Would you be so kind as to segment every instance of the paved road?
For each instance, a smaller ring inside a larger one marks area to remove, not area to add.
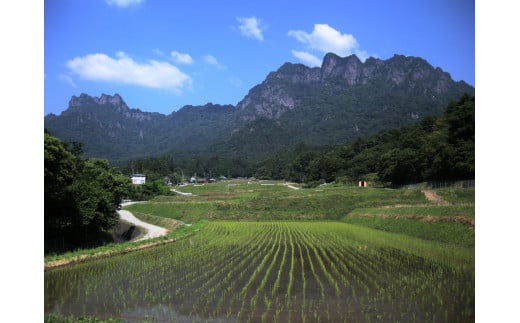
[[[134,241],[137,241],[149,239],[161,236],[166,235],[168,231],[164,228],[144,222],[138,219],[130,212],[126,210],[119,210],[118,213],[120,218],[137,226],[144,228],[147,232],[144,236]],[[126,202],[121,204],[123,206],[133,204],[139,202]]]

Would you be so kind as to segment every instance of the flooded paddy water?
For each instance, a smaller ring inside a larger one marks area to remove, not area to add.
[[[447,263],[405,252],[391,245],[372,244],[358,238],[355,233],[358,228],[347,224],[330,222],[212,222],[199,233],[176,243],[114,257],[51,270],[45,273],[45,313],[119,319],[129,322],[149,319],[155,322],[311,322],[322,321],[329,322],[346,321],[355,322],[378,321],[422,322],[426,321],[447,322],[465,321],[474,318],[474,269],[465,265]]]

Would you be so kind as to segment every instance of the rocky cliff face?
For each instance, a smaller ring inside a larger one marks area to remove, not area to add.
[[[447,87],[455,83],[449,74],[443,71],[439,68],[435,68],[421,58],[415,57],[408,57],[401,55],[395,55],[391,58],[387,60],[382,60],[371,57],[363,63],[354,55],[342,58],[334,54],[330,53],[325,56],[321,69],[321,81],[324,82],[335,78],[338,82],[346,87],[367,84],[374,81],[381,81],[395,85],[395,86],[404,85],[408,87],[419,87],[430,89],[440,94],[447,89]]]
[[[321,81],[322,83],[334,78],[339,78],[344,80],[346,86],[351,86],[362,83],[368,78],[363,75],[363,63],[354,55],[342,58],[334,54],[329,53],[324,58],[321,69]]]
[[[456,83],[452,80],[450,75],[439,68],[434,68],[421,58],[396,55],[389,59],[385,60],[369,58],[363,64],[356,55],[342,57],[329,52],[324,58],[321,68],[310,68],[301,64],[286,63],[275,72],[271,72],[263,82],[251,89],[244,99],[238,103],[237,108],[241,113],[242,120],[253,120],[259,117],[275,119],[305,103],[306,95],[309,91],[316,92],[326,88],[331,88],[337,91],[370,84],[383,83],[414,94],[420,92],[425,95],[442,95],[446,94],[455,87],[471,91],[471,87],[463,82]]]
[[[91,96],[87,94],[83,93],[78,97],[73,95],[69,102],[69,108],[77,107],[92,104],[101,105],[110,104],[116,106],[122,110],[129,109],[128,107],[119,94],[116,93],[112,96],[103,93],[100,97]]]
[[[79,97],[73,95],[69,103],[68,109],[74,110],[74,108],[80,107],[84,109],[89,106],[95,108],[103,106],[105,110],[119,113],[122,117],[139,121],[149,120],[160,115],[159,113],[144,112],[138,109],[130,109],[128,106],[119,94],[109,95],[103,94],[99,97],[91,96],[82,92]]]

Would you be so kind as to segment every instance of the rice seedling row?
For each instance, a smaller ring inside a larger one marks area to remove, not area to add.
[[[65,315],[92,315],[102,318],[120,318],[128,321],[149,318],[159,321],[200,321],[275,322],[298,321],[306,322],[371,321],[426,321],[447,322],[471,320],[474,316],[474,270],[455,261],[451,264],[428,257],[421,257],[391,245],[361,241],[352,234],[353,227],[348,224],[333,222],[211,222],[197,234],[175,243],[133,253],[52,270],[45,273],[45,313],[59,313]]]

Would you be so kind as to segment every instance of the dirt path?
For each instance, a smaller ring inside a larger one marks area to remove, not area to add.
[[[139,241],[154,238],[165,235],[168,233],[167,229],[147,223],[140,220],[135,217],[131,212],[124,210],[119,210],[118,213],[120,218],[137,226],[143,228],[147,231],[145,235],[140,238],[134,241]]]
[[[115,254],[120,254],[152,247],[158,245],[167,243],[176,242],[175,238],[164,241],[159,241],[128,248],[123,251],[110,251],[100,252],[96,254],[88,254],[82,255],[68,259],[63,259],[49,262],[44,264],[44,269],[46,270],[89,259],[94,259],[106,257]],[[144,222],[136,218],[131,212],[124,210],[120,210],[116,212],[119,214],[120,218],[128,222],[145,229],[147,231],[144,236],[133,241],[139,241],[153,238],[165,235],[168,233],[167,229]],[[126,202],[121,205],[124,206],[140,202]]]
[[[175,193],[180,195],[185,196],[191,197],[192,196],[197,196],[192,194],[193,193],[187,193],[175,190],[176,189],[171,189],[169,190]]]
[[[435,205],[449,205],[451,204],[444,200],[432,190],[423,190],[421,191],[430,202]]]
[[[299,190],[301,188],[292,185],[291,183],[285,183],[284,185],[290,188],[295,190]]]

